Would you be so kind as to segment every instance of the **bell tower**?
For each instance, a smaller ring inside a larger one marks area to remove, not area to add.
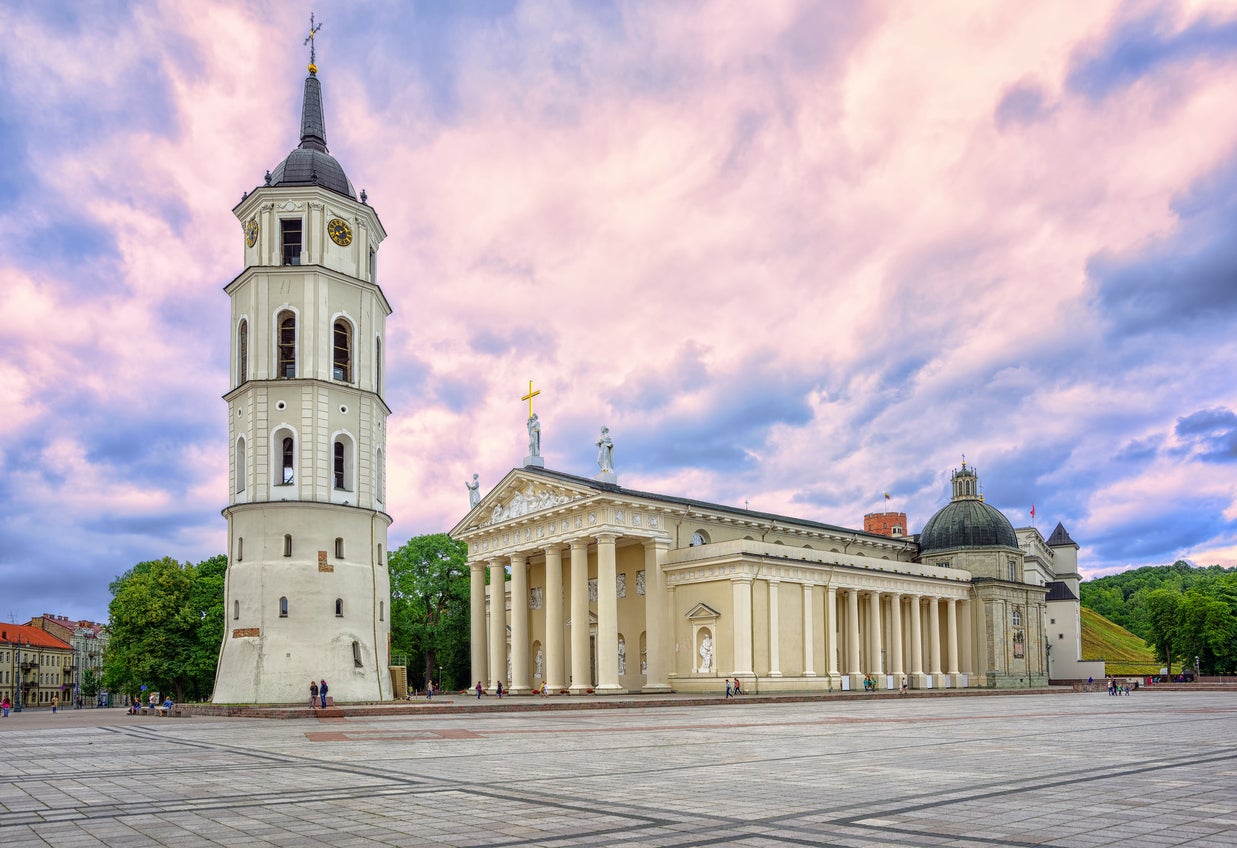
[[[377,251],[386,234],[364,191],[359,194],[327,147],[321,84],[312,58],[304,84],[300,142],[233,210],[239,220],[245,267],[224,289],[231,301],[231,368],[227,404],[230,464],[228,505],[229,561],[225,586],[226,624],[213,697],[215,703],[302,703],[311,680],[327,679],[330,695],[338,702],[392,699],[389,665],[389,581],[385,554],[390,517],[385,510],[385,461],[388,408],[383,399],[385,320],[392,311],[377,281]]]

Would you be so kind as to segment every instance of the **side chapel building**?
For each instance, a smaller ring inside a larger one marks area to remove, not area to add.
[[[1030,688],[1103,670],[1080,663],[1077,545],[1060,524],[1046,541],[1035,528],[1014,529],[1006,516],[982,500],[977,472],[965,463],[952,474],[953,497],[914,538],[905,535],[906,515],[897,512],[868,515],[864,531],[632,489],[529,465],[512,471],[459,522],[450,535],[467,543],[471,583],[471,676],[492,691],[499,681],[512,694],[544,689],[550,693],[718,692],[725,678],[738,678],[747,692],[856,690],[870,674],[879,690],[899,687],[904,676],[911,688]]]

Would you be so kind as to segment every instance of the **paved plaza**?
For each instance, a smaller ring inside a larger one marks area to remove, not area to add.
[[[1097,693],[982,697],[880,697],[793,703],[680,701],[656,708],[523,712],[438,713],[431,705],[425,715],[291,720],[126,717],[121,710],[21,713],[0,720],[0,846],[337,846],[382,845],[512,846],[892,845],[901,846],[1237,846],[1237,698],[1227,693],[1142,691],[1126,698]]]

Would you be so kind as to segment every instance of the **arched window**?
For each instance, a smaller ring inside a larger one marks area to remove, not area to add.
[[[234,602],[234,620],[239,620],[239,610],[240,612],[239,599]]]
[[[291,534],[285,534],[284,539],[284,550],[283,557],[292,557],[292,538]]]
[[[382,621],[384,620],[384,608],[385,602],[380,600],[379,605],[379,620]]]
[[[342,537],[337,537],[335,540],[335,559],[344,559],[344,542]]]
[[[243,383],[247,380],[248,370],[248,329],[247,320],[242,319],[238,328],[238,341],[237,360],[238,364],[237,385]]]
[[[354,491],[354,448],[352,440],[347,434],[337,434],[333,446],[333,485],[336,490],[349,492]]]
[[[341,490],[345,488],[344,484],[345,480],[345,455],[346,451],[344,443],[338,439],[334,444],[334,487]]]
[[[279,314],[277,321],[277,377],[287,379],[296,377],[296,317],[293,312],[286,310]]]
[[[279,615],[281,618],[288,617],[288,601],[286,597],[281,597],[279,601]]]
[[[333,378],[338,381],[351,382],[352,378],[352,328],[350,323],[343,319],[339,319],[334,322],[333,329]]]
[[[383,555],[383,548],[382,544],[377,544],[377,559],[380,564],[386,565]]]
[[[355,666],[359,668],[363,666],[359,641],[354,640],[352,643],[354,662]]]
[[[1022,617],[1020,609],[1015,608],[1012,613],[1012,622],[1013,626],[1022,626]]]
[[[704,545],[709,543],[709,536],[702,530],[698,530],[693,533],[690,545],[695,546]]]
[[[244,542],[243,537],[238,537],[237,542],[236,561],[243,561],[243,544]]]
[[[235,456],[235,490],[238,494],[244,492],[246,487],[247,467],[246,444],[245,439],[242,437],[237,440]]]
[[[291,485],[294,481],[294,462],[295,452],[294,448],[295,444],[292,436],[286,436],[282,439],[281,448],[281,485]]]
[[[335,613],[336,617],[343,617],[343,604],[342,599],[337,598],[335,602]]]

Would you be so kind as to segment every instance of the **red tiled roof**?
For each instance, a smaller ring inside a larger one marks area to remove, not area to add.
[[[31,626],[8,623],[0,623],[0,644],[15,646],[19,644],[68,650],[73,650],[70,645],[45,631]]]

